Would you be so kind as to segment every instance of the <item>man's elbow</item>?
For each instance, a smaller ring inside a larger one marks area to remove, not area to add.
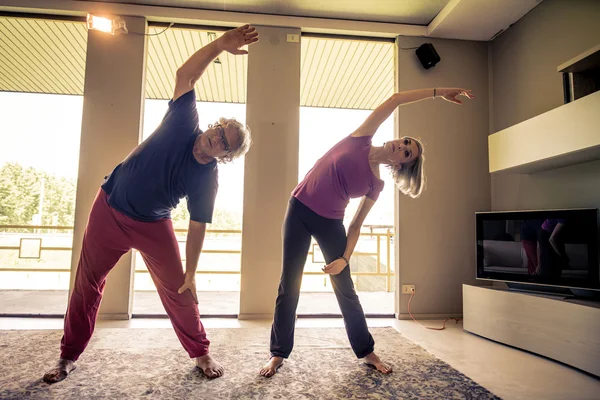
[[[190,230],[199,231],[205,231],[206,229],[206,223],[202,222],[194,221],[195,220],[190,220],[189,228]]]
[[[189,86],[193,85],[193,74],[191,74],[189,70],[188,72],[182,65],[176,72],[176,82],[180,85]]]

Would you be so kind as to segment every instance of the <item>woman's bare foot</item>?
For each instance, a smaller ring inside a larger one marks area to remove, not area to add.
[[[197,367],[201,369],[205,375],[209,378],[216,378],[222,376],[224,371],[223,367],[208,354],[196,358],[196,363]]]
[[[50,384],[58,382],[63,380],[76,368],[73,361],[64,359],[59,359],[55,367],[46,373],[43,378],[45,382]]]
[[[385,374],[387,374],[392,372],[392,367],[386,364],[373,352],[369,354],[364,358],[366,364],[370,365],[374,367],[379,371]]]
[[[270,377],[274,375],[282,364],[284,359],[282,357],[274,356],[269,359],[269,360],[261,369],[259,374],[265,377]]]

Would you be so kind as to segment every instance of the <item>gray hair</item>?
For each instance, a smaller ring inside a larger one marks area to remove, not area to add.
[[[419,140],[411,137],[403,137],[402,139],[407,138],[413,140],[417,145],[419,149],[419,155],[412,163],[403,165],[400,169],[396,169],[392,166],[387,166],[389,167],[394,181],[399,190],[404,194],[408,195],[413,198],[419,197],[425,188],[426,185],[424,171],[424,165],[425,159],[422,146]]]
[[[247,125],[245,126],[234,118],[228,118],[220,117],[218,123],[224,128],[228,125],[234,126],[237,132],[238,136],[238,147],[234,149],[230,149],[229,153],[223,157],[218,158],[219,163],[227,163],[246,154],[252,144],[252,140],[250,128]]]

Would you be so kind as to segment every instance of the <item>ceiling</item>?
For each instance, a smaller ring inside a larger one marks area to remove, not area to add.
[[[444,7],[448,4],[451,0],[373,0],[369,1],[361,0],[104,0],[104,2],[159,6],[175,8],[185,8],[248,13],[336,19],[418,25],[425,26],[429,24]],[[94,0],[79,0],[84,2]]]
[[[59,21],[20,18],[0,17],[0,91],[79,95],[83,95],[87,38],[86,25],[81,22]],[[394,44],[389,42],[360,41],[303,37],[301,41],[301,106],[334,108],[373,109],[394,91]],[[175,71],[194,51],[220,36],[223,32],[210,32],[205,30],[172,28],[162,32],[166,28],[151,26],[148,32],[148,45],[146,97],[150,99],[170,99],[173,92]],[[246,103],[247,56],[235,56],[224,52],[207,70],[196,86],[198,101],[234,103]]]
[[[517,21],[543,0],[327,0],[85,0],[0,0],[0,12],[34,13],[83,17],[88,13],[140,16],[145,16],[149,21],[197,25],[230,27],[248,23],[267,26],[298,27],[304,32],[392,38],[399,36],[416,36],[484,41],[488,41]]]
[[[218,23],[223,18],[228,18],[236,25],[230,13],[236,13],[246,22],[268,25],[293,26],[302,28],[303,32],[324,32],[365,35],[380,36],[392,37],[402,35],[488,41],[517,21],[543,0],[327,0],[105,0],[101,1],[89,0],[71,1],[80,7],[96,5],[95,11],[105,8],[107,3],[118,10],[146,7],[147,15],[151,17],[153,13],[162,21],[160,14],[185,17],[186,11],[196,12],[193,17],[203,19],[209,12],[228,12],[228,16],[215,14],[208,18]],[[36,4],[36,0],[20,0]],[[268,16],[280,16],[277,21]],[[364,27],[367,22],[373,25]],[[297,20],[298,16],[305,20]]]

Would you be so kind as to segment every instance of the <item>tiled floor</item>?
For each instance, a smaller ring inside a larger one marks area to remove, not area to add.
[[[567,400],[591,400],[600,398],[600,380],[565,365],[476,336],[464,331],[461,324],[450,321],[446,330],[442,331],[428,330],[411,321],[400,321],[392,319],[368,319],[369,326],[391,326],[416,343],[504,399]],[[0,318],[0,329],[62,329],[63,323],[62,319],[10,318]],[[130,329],[151,328],[171,328],[170,322],[166,319],[134,319],[127,321],[99,321],[96,329],[109,328],[126,328]],[[236,319],[224,319],[208,318],[203,321],[209,333],[211,329],[270,326],[270,321],[240,321]],[[298,319],[297,327],[343,327],[343,321],[339,319]],[[426,325],[441,326],[441,321],[425,321]],[[257,366],[262,363],[258,359]],[[384,359],[386,354],[380,354]]]

